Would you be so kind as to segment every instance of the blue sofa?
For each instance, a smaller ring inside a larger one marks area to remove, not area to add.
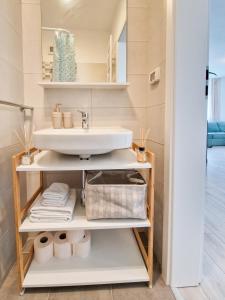
[[[209,148],[215,146],[225,146],[225,122],[208,122],[208,143],[207,143]]]

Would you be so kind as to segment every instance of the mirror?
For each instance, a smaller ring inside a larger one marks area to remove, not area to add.
[[[127,79],[126,65],[127,61],[127,0],[41,0],[42,24],[42,60],[43,79],[53,81],[72,81],[88,83],[93,82],[112,82],[125,83]]]

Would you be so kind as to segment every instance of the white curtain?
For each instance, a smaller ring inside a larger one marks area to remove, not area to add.
[[[220,79],[212,78],[214,79],[209,79],[209,84],[208,103],[208,108],[207,117],[208,121],[218,121],[220,120],[221,112],[221,84]]]

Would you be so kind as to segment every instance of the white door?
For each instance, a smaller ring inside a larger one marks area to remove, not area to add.
[[[201,280],[201,274],[203,246],[203,230],[205,193],[206,143],[206,120],[207,104],[205,94],[205,74],[208,63],[208,0],[167,0],[167,65],[166,78],[167,82],[166,95],[166,147],[165,160],[166,204],[164,208],[164,240],[163,275],[167,282],[175,287],[194,286],[199,284]]]

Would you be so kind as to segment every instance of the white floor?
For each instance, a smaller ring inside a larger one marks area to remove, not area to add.
[[[199,287],[185,288],[180,288],[175,290],[176,296],[177,299],[190,300],[225,300],[225,147],[214,147],[208,150],[208,162],[207,166],[206,189],[205,221],[204,249],[203,266],[203,279],[201,284]]]

